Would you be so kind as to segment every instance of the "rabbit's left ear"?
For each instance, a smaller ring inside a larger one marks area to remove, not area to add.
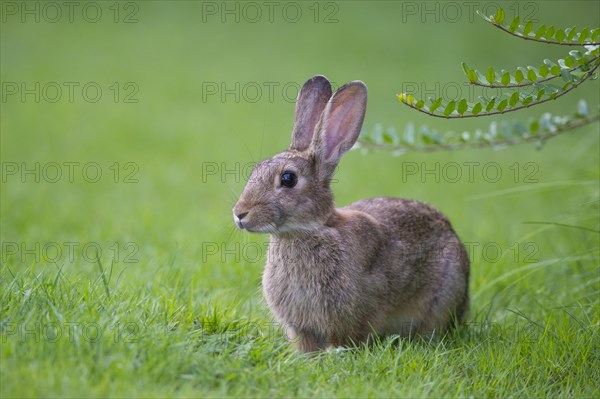
[[[332,92],[330,83],[324,76],[318,75],[311,78],[305,82],[300,91],[297,98],[294,125],[292,135],[292,142],[290,146],[290,150],[295,150],[302,151],[308,148],[313,138],[315,128],[327,103],[331,96]]]
[[[318,132],[315,135],[313,142],[313,149],[320,160],[329,164],[337,164],[343,154],[353,146],[357,139],[363,123],[366,111],[367,97],[367,86],[361,81],[352,81],[339,89],[329,100],[324,110]]]

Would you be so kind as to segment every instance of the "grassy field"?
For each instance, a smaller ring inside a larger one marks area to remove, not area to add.
[[[511,38],[486,24],[461,2],[275,2],[271,9],[262,2],[150,2],[83,2],[70,11],[62,2],[3,2],[1,29],[1,136],[0,391],[0,397],[537,397],[600,397],[600,203],[599,128],[597,123],[548,141],[540,151],[529,144],[499,151],[490,149],[402,155],[350,152],[341,162],[333,188],[339,206],[367,197],[388,195],[415,198],[430,203],[446,213],[470,251],[472,309],[464,327],[442,341],[423,343],[388,338],[370,347],[346,349],[311,357],[296,355],[273,323],[259,289],[267,236],[245,234],[234,228],[231,209],[253,163],[284,149],[288,146],[297,87],[312,75],[323,74],[338,85],[359,78],[370,87],[365,129],[378,123],[403,129],[407,121],[455,131],[489,124],[489,120],[449,121],[428,118],[400,105],[393,95],[409,86],[444,96],[476,96],[464,82],[460,61],[483,70],[491,65],[508,69],[566,56],[567,50]],[[598,1],[506,2],[508,18],[517,13],[550,25],[596,27],[600,13],[600,3]],[[586,98],[594,110],[600,101],[597,80],[557,101],[504,118],[525,118],[547,112],[570,113],[579,98]],[[494,13],[493,3],[481,3],[479,8]]]

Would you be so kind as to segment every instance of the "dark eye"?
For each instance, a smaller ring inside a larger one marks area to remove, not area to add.
[[[295,173],[289,171],[285,171],[281,176],[281,185],[285,187],[291,188],[295,186],[297,183],[298,178],[297,177]]]

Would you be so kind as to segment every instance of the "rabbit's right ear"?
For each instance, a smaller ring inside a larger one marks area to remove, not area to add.
[[[294,125],[292,135],[292,142],[289,149],[294,150],[302,151],[306,149],[310,146],[316,126],[326,105],[332,94],[330,82],[324,76],[318,75],[306,81],[300,91],[297,98]]]
[[[316,135],[313,143],[314,150],[320,160],[327,164],[337,164],[343,154],[353,146],[357,139],[361,129],[365,116],[367,101],[367,87],[362,81],[352,81],[342,87],[330,98],[322,116],[322,119],[319,125],[319,131]]]

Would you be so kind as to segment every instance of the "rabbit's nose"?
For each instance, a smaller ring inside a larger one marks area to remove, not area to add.
[[[236,215],[239,221],[240,219],[240,221],[250,212],[243,212],[241,213],[240,213]]]

